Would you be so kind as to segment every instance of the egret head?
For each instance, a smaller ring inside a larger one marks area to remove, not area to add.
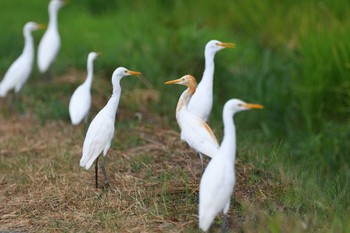
[[[67,3],[67,0],[51,0],[49,4],[49,10],[57,10],[61,8],[61,7]]]
[[[235,48],[235,44],[233,43],[227,43],[216,40],[211,40],[206,44],[205,51],[206,52],[216,53],[216,52],[221,50],[225,48]]]
[[[180,78],[175,80],[171,80],[164,83],[165,84],[175,84],[187,86],[192,94],[195,92],[197,85],[196,79],[191,75],[184,75],[184,76]]]
[[[191,75],[184,75],[184,76],[180,78],[175,80],[171,80],[164,83],[165,84],[177,84],[195,88],[197,85],[196,79]]]
[[[24,34],[25,32],[29,32],[37,30],[46,28],[46,26],[42,24],[40,24],[33,22],[27,22],[24,26],[23,30]]]
[[[232,99],[228,101],[227,101],[225,105],[224,106],[224,112],[228,112],[232,114],[242,111],[252,109],[262,109],[263,107],[263,106],[259,104],[255,104],[247,103],[241,100],[237,99]]]
[[[97,52],[90,52],[88,56],[88,60],[93,60],[97,58],[97,57],[101,55],[101,53]]]
[[[138,76],[136,75],[141,75],[141,73],[136,71],[132,71],[127,69],[123,67],[119,67],[113,72],[112,77],[112,83],[114,86],[115,82],[119,82],[123,77],[128,76],[134,75]]]

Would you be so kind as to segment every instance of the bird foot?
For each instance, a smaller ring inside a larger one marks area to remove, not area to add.
[[[105,181],[104,190],[110,190],[110,185],[109,180],[107,180]]]

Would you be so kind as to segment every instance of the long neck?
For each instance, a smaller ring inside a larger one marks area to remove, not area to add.
[[[178,101],[176,109],[176,112],[179,112],[183,107],[187,107],[188,104],[190,100],[192,95],[194,94],[196,87],[194,86],[189,86],[181,95]]]
[[[93,77],[93,59],[89,59],[88,61],[87,68],[87,77],[85,81],[86,85],[88,85],[90,88],[92,83]]]
[[[231,153],[224,154],[226,155],[233,163],[235,159],[236,149],[236,131],[233,118],[233,113],[229,111],[224,111],[223,115],[224,129],[224,135],[223,140],[221,144],[221,148],[219,148],[229,152]]]
[[[106,106],[109,110],[110,116],[114,119],[116,114],[119,103],[121,93],[121,89],[120,84],[121,83],[117,82],[113,84],[113,92],[111,97],[108,102]]]
[[[202,84],[200,85],[203,85],[204,84],[209,86],[210,87],[214,86],[213,85],[214,70],[215,68],[214,62],[215,52],[211,51],[205,51],[205,68],[201,82]]]
[[[49,23],[48,27],[49,29],[53,29],[57,30],[57,25],[58,19],[57,21],[58,15],[58,9],[53,7],[49,7]]]
[[[35,55],[34,54],[34,43],[33,38],[31,34],[31,31],[27,30],[28,31],[24,31],[25,45],[24,44],[23,54]]]

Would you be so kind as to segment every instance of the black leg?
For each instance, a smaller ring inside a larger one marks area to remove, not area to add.
[[[101,166],[102,170],[105,180],[105,187],[109,187],[109,180],[106,173],[104,157],[103,155],[102,161],[102,165]]]
[[[84,132],[86,135],[88,128],[88,122],[89,114],[87,114],[84,118]]]
[[[22,111],[24,110],[23,102],[22,100],[22,96],[20,92],[14,92],[14,101],[13,105],[17,110]]]
[[[224,214],[224,217],[222,225],[222,233],[226,232],[227,220],[227,214]]]
[[[209,228],[207,232],[210,233],[214,233],[214,228],[212,223],[211,226]]]
[[[16,94],[14,93],[8,93],[8,95],[5,101],[7,105],[7,109],[10,113],[11,112],[15,109],[16,99]]]
[[[201,153],[198,153],[199,157],[200,157],[202,170],[202,176],[204,172],[203,156]]]
[[[95,163],[95,178],[96,188],[98,188],[98,156]]]
[[[46,80],[46,81],[50,83],[52,81],[51,68],[47,68],[49,69],[45,72]]]

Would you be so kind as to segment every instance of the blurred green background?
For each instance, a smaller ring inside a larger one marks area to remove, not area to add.
[[[295,1],[286,0],[246,1],[155,0],[151,1],[137,0],[132,1],[118,0],[72,0],[59,11],[59,29],[62,41],[62,47],[53,69],[54,76],[64,75],[72,66],[85,72],[87,53],[93,50],[102,52],[103,56],[95,62],[95,70],[109,80],[115,68],[121,66],[142,72],[149,85],[142,82],[122,83],[124,88],[151,88],[161,91],[161,100],[150,109],[161,114],[175,128],[174,110],[181,88],[173,88],[163,85],[164,81],[180,77],[185,74],[193,74],[199,82],[204,68],[204,45],[212,39],[236,43],[236,49],[220,51],[215,57],[214,106],[210,123],[219,136],[222,130],[221,113],[224,103],[231,98],[239,98],[246,101],[263,104],[266,109],[237,115],[238,133],[238,143],[242,146],[258,147],[256,155],[248,158],[243,154],[238,155],[242,160],[249,159],[258,166],[280,175],[293,184],[293,189],[285,195],[285,205],[292,207],[291,215],[312,216],[316,224],[315,232],[331,228],[334,232],[350,232],[349,214],[350,192],[350,22],[350,0],[320,1],[315,0]],[[22,26],[28,21],[47,23],[47,0],[12,0],[0,2],[0,27],[2,31],[0,38],[0,72],[1,76],[23,49]],[[40,117],[68,120],[67,103],[59,99],[53,90],[61,89],[68,100],[74,88],[67,84],[57,87],[34,89],[30,85],[41,80],[35,65],[31,78],[22,91],[22,98],[40,98],[52,100],[40,106],[32,104],[35,112],[44,112]],[[43,32],[33,32],[37,45]],[[106,87],[106,96],[110,95],[111,87]],[[271,153],[271,148],[275,148],[276,153]]]

